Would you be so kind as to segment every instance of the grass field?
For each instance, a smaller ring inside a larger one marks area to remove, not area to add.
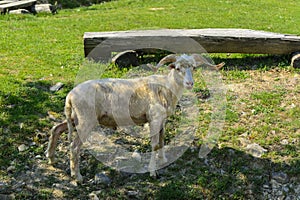
[[[73,85],[80,68],[86,63],[83,54],[83,32],[142,29],[177,28],[244,28],[299,35],[300,19],[300,9],[299,2],[294,0],[281,1],[271,0],[261,1],[239,0],[235,1],[211,0],[198,1],[168,0],[161,1],[147,0],[122,0],[69,10],[62,10],[56,15],[0,15],[0,22],[0,195],[13,195],[18,199],[86,199],[90,193],[96,191],[100,199],[218,199],[269,199],[280,197],[299,198],[300,192],[300,149],[299,145],[300,137],[300,79],[299,70],[290,69],[288,56],[224,54],[212,54],[212,59],[217,63],[222,61],[226,62],[226,67],[221,72],[223,80],[228,89],[227,96],[226,120],[221,138],[206,160],[198,159],[198,151],[210,123],[211,109],[209,100],[200,95],[199,100],[199,128],[193,147],[196,151],[189,150],[176,162],[162,171],[162,178],[157,180],[149,179],[148,174],[134,175],[123,174],[100,164],[88,154],[84,153],[82,166],[83,174],[87,180],[76,188],[69,184],[70,180],[67,161],[62,160],[56,168],[49,167],[43,153],[47,147],[48,132],[55,122],[48,115],[54,115],[57,120],[63,120],[64,98]],[[112,182],[110,187],[92,184],[88,180],[93,179],[95,172],[106,171]],[[267,150],[260,159],[253,156],[247,151],[247,145],[255,143]],[[195,75],[195,93],[206,92],[199,70]],[[272,181],[278,171],[289,177],[275,187]],[[49,88],[57,82],[62,82],[66,85],[59,92],[50,92]],[[105,76],[120,76],[124,73],[115,68],[105,71]],[[61,146],[67,142],[61,140],[59,157],[67,159],[67,149]],[[22,143],[30,148],[20,153],[18,148]]]

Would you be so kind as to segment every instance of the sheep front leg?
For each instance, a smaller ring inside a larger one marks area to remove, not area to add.
[[[164,125],[165,125],[163,122],[162,127],[161,131],[160,129],[159,138],[159,146],[158,155],[160,163],[163,164],[167,162],[167,159],[165,155],[164,146],[164,132],[165,130]]]
[[[158,104],[154,105],[155,106],[150,107],[149,118],[150,116],[150,135],[152,151],[149,166],[150,176],[156,177],[156,168],[157,170],[156,161],[156,151],[159,150],[159,158],[164,160],[166,159],[162,148],[163,144],[161,141],[163,140],[163,134],[164,124],[167,114],[166,116],[166,111],[164,107]]]

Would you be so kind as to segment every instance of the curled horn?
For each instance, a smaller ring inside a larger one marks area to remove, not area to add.
[[[157,65],[157,69],[158,68],[165,64],[165,63],[176,62],[177,58],[176,54],[171,54],[161,59]]]
[[[223,62],[216,65],[214,65],[210,63],[204,58],[201,55],[197,54],[192,54],[192,56],[196,62],[197,66],[204,65],[211,67],[216,70],[219,70],[226,64]]]

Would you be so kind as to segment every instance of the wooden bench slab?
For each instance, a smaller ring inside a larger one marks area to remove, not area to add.
[[[128,31],[106,32],[86,32],[84,35],[84,48],[85,56],[98,60],[97,57],[99,53],[107,54],[110,51],[119,50],[133,50],[135,43],[137,48],[147,47],[151,48],[162,47],[168,47],[173,45],[176,50],[175,53],[204,53],[202,52],[196,52],[198,49],[186,44],[186,38],[193,39],[193,41],[199,44],[209,53],[236,53],[259,54],[290,54],[294,52],[300,51],[300,36],[295,35],[283,34],[245,29],[187,29],[179,30],[175,29],[167,30],[146,30]],[[93,52],[94,48],[99,49],[95,52]],[[163,49],[167,51],[171,49]],[[139,42],[143,44],[138,45]],[[105,44],[108,40],[109,42]],[[112,46],[108,45],[113,44]]]
[[[10,10],[16,9],[29,7],[35,4],[36,4],[37,0],[24,0],[20,1],[17,1],[5,4],[0,5],[0,12],[4,14]]]

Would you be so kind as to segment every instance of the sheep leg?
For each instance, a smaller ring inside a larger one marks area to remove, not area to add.
[[[55,126],[51,129],[50,134],[49,140],[48,147],[45,153],[47,158],[49,159],[49,164],[54,164],[55,162],[54,158],[55,150],[55,149],[57,145],[57,141],[60,136],[68,127],[66,122],[63,122]]]
[[[79,167],[80,157],[80,151],[82,144],[81,138],[79,136],[77,132],[75,132],[75,137],[71,144],[70,153],[70,162],[71,176],[75,178],[77,181],[82,182],[83,179],[81,174],[80,173]]]
[[[163,164],[167,162],[167,157],[166,159],[164,148],[163,149],[164,145],[164,130],[165,132],[164,123],[163,126],[161,130],[160,129],[159,138],[159,146],[158,155],[160,163]]]
[[[151,136],[151,146],[152,148],[150,161],[149,166],[150,176],[151,176],[155,177],[156,175],[156,152],[158,145],[159,138],[159,134],[154,134],[156,135]]]
[[[152,151],[149,166],[150,176],[156,177],[156,167],[157,169],[156,162],[156,151],[164,144],[160,141],[164,139],[159,137],[164,135],[160,133],[162,133],[164,128],[163,126],[166,118],[166,112],[164,107],[158,104],[154,105],[155,106],[150,107],[149,116],[150,114],[150,135]],[[163,150],[160,154],[162,155],[160,156],[164,156]]]
[[[81,121],[76,127],[77,132],[74,132],[75,134],[74,140],[72,141],[70,151],[70,161],[71,177],[74,177],[78,182],[82,182],[83,181],[83,177],[80,173],[79,162],[80,164],[80,152],[82,144],[85,142],[88,136],[92,130],[93,130],[97,123],[92,116],[82,116]]]

